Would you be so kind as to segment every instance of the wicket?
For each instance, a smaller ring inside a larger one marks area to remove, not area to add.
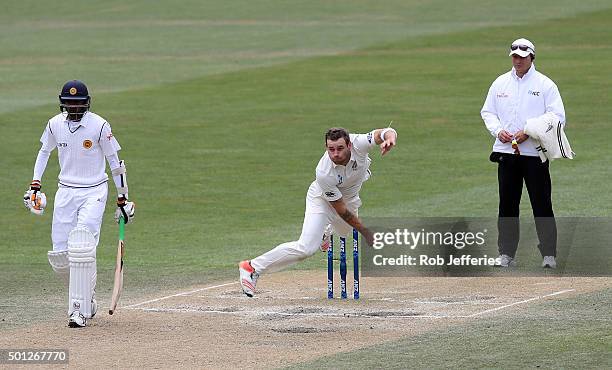
[[[340,237],[340,248],[339,255],[340,261],[339,265],[340,271],[340,277],[341,299],[347,299],[347,292],[346,279],[347,273],[346,250],[346,237]],[[354,276],[353,299],[359,299],[359,257],[358,234],[357,230],[353,228],[353,262]],[[327,252],[328,284],[327,282],[328,290],[328,299],[334,299],[333,257],[334,239],[333,233],[330,237],[330,244]]]

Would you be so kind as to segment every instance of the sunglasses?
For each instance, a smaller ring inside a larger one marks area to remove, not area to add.
[[[510,48],[513,51],[519,49],[523,51],[528,51],[528,50],[532,51],[531,47],[523,45],[512,44]]]
[[[514,154],[516,155],[520,155],[520,152],[518,144],[515,138],[514,140],[513,138],[512,143],[512,149],[514,150]]]

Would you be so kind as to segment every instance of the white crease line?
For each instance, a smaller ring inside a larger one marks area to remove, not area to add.
[[[506,303],[504,302],[488,302],[466,301],[448,302],[428,301],[413,301],[412,303],[418,304],[445,305],[501,305]]]
[[[492,312],[496,311],[516,305],[517,305],[545,298],[562,294],[573,291],[575,291],[575,289],[567,289],[569,290],[564,290],[556,292],[542,296],[532,298],[517,302],[516,302],[499,307],[479,312],[469,315],[464,316],[462,317],[468,318],[473,317]]]
[[[242,294],[234,296],[226,296],[218,295],[214,296],[208,295],[187,295],[183,295],[187,297],[197,298],[212,299],[235,300],[243,301],[246,299],[245,295]],[[272,298],[276,299],[289,300],[300,301],[307,300],[312,301],[321,299],[318,297],[301,297],[279,296],[275,296]],[[251,300],[260,299],[261,297],[256,295],[256,296],[247,298]]]
[[[127,309],[132,308],[146,304],[156,302],[167,299],[180,296],[185,296],[194,293],[202,291],[209,290],[222,287],[231,285],[238,284],[238,282],[230,282],[232,283],[228,283],[197,289],[192,291],[179,293],[155,299],[150,300],[143,302],[122,307],[120,308]]]
[[[175,313],[194,313],[207,314],[211,313],[216,314],[243,315],[270,315],[293,316],[311,316],[320,317],[343,318],[349,318],[354,317],[379,319],[396,318],[454,318],[458,316],[432,315],[390,315],[386,316],[378,315],[370,315],[354,313],[294,313],[271,311],[258,311],[254,312],[238,311],[206,310],[195,309],[157,308],[144,308],[122,307],[137,310],[141,310],[146,312]]]

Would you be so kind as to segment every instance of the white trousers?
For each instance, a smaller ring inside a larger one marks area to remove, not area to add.
[[[336,235],[350,237],[352,234],[352,227],[343,220],[331,206],[327,201],[320,197],[307,196],[305,215],[301,234],[299,240],[284,243],[279,245],[273,249],[258,257],[251,260],[251,264],[257,273],[272,272],[281,270],[316,253],[320,248],[325,229],[328,225],[332,225],[332,233]],[[359,197],[356,197],[347,202],[347,209],[356,214],[361,203]]]
[[[86,227],[94,235],[97,246],[99,239],[100,231],[104,213],[108,192],[108,187],[106,182],[95,187],[89,188],[77,188],[59,187],[55,197],[53,214],[52,233],[53,250],[58,251],[67,250],[67,242],[70,231],[79,226]]]

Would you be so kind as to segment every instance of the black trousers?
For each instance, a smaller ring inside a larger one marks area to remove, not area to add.
[[[519,221],[521,196],[524,182],[527,189],[534,217],[539,242],[538,247],[542,256],[556,256],[557,230],[552,206],[551,193],[551,181],[549,169],[549,162],[542,163],[539,157],[535,157],[493,152],[490,159],[498,164],[499,203],[498,220],[498,249],[500,254],[505,254],[514,258],[517,250],[520,237],[520,225]]]

